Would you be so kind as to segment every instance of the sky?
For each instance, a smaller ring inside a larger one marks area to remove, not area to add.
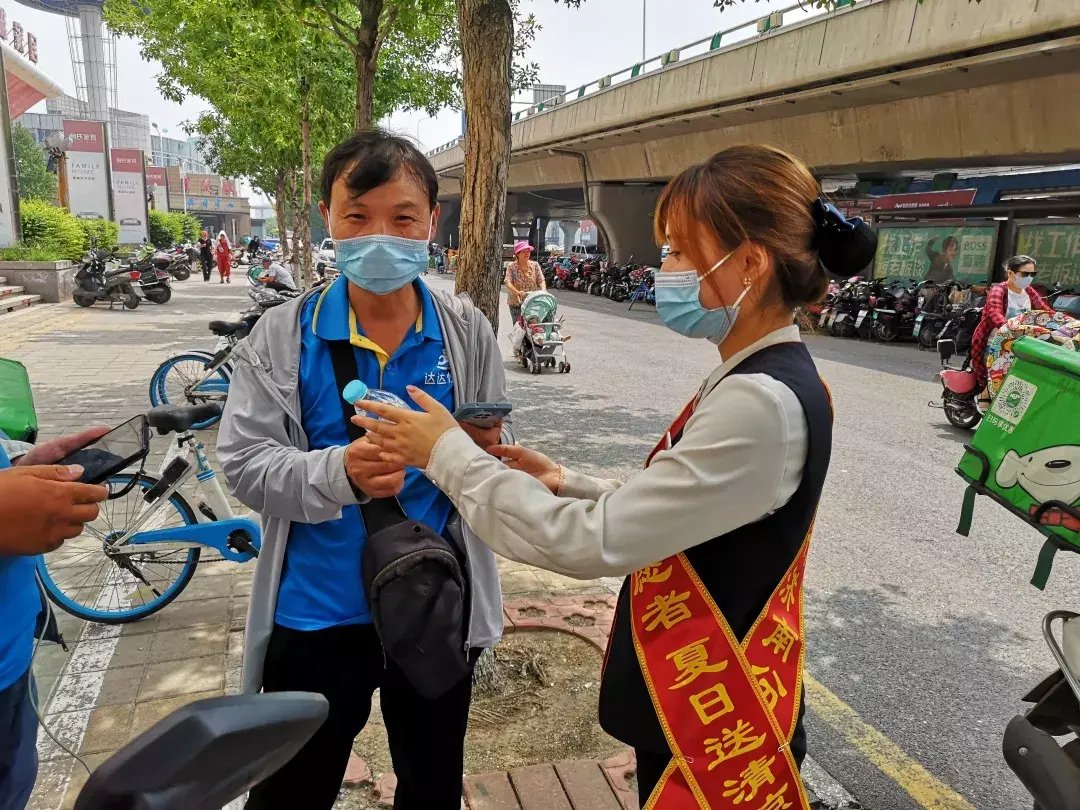
[[[712,0],[585,0],[580,9],[570,9],[554,0],[522,0],[522,11],[535,14],[540,27],[528,58],[539,64],[538,82],[546,84],[564,84],[572,89],[628,67],[642,58],[642,12],[644,3],[646,55],[652,57],[736,26],[793,4],[774,0],[749,1],[723,11],[713,7]],[[182,123],[194,120],[208,105],[196,96],[179,105],[161,98],[156,79],[162,70],[159,63],[142,60],[136,40],[120,39],[117,44],[118,78],[118,104],[121,109],[145,113],[172,137],[186,138]],[[61,17],[32,9],[11,0],[0,0],[10,22],[17,21],[39,38],[39,68],[64,88],[65,92],[75,96],[75,83],[66,29]],[[461,118],[459,111],[447,110],[432,118],[422,111],[397,113],[381,123],[418,140],[427,151],[460,136]],[[786,23],[804,17],[798,10],[785,15]],[[33,110],[44,112],[44,102]]]

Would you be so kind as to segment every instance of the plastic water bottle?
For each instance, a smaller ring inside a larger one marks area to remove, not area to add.
[[[354,404],[361,400],[368,400],[406,409],[410,408],[402,399],[392,392],[380,389],[372,389],[360,380],[353,380],[345,386],[342,392],[343,398],[348,402],[353,404],[357,414],[370,416],[374,418],[380,418],[373,414],[368,414]]]

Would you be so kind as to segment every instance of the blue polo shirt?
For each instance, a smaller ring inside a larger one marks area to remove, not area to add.
[[[415,325],[392,356],[365,336],[348,301],[348,280],[342,275],[320,295],[307,301],[301,314],[302,341],[299,374],[302,425],[312,450],[350,444],[327,341],[349,341],[353,347],[360,379],[370,387],[391,391],[416,408],[405,388],[410,384],[420,388],[452,410],[454,389],[438,316],[431,293],[421,281],[414,284],[421,299],[421,312]],[[371,619],[362,583],[361,562],[366,532],[358,505],[344,506],[341,519],[315,524],[293,523],[290,530],[275,616],[276,623],[295,630],[317,630],[339,625],[371,623]],[[399,501],[407,515],[442,534],[452,510],[451,501],[416,468],[408,468]]]
[[[4,690],[25,674],[31,663],[36,619],[42,608],[41,598],[35,580],[36,556],[0,556],[0,690]],[[0,469],[9,468],[11,464],[4,450],[0,447]]]

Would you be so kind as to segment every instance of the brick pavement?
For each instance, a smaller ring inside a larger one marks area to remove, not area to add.
[[[189,701],[238,691],[244,620],[253,567],[219,562],[199,565],[195,577],[174,604],[138,623],[109,627],[58,615],[70,652],[53,645],[41,645],[34,667],[46,721],[63,743],[79,753],[92,769],[130,738]],[[153,371],[163,359],[187,348],[212,349],[217,340],[205,330],[208,320],[231,317],[247,304],[246,285],[206,285],[195,279],[174,285],[174,300],[161,308],[144,302],[137,310],[80,309],[69,303],[37,307],[0,324],[0,355],[23,361],[30,371],[43,439],[95,423],[114,424],[148,408],[147,385]],[[88,774],[43,734],[39,740],[41,772],[30,810],[69,809]],[[551,595],[611,594],[611,581],[582,582],[501,559],[500,566],[507,601]],[[163,441],[154,441],[153,457],[161,458]],[[203,440],[213,444],[213,431],[208,431]]]

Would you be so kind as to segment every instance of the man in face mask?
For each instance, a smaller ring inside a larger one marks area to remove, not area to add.
[[[364,591],[361,566],[366,530],[358,504],[370,498],[396,497],[407,516],[446,536],[455,515],[452,503],[418,470],[383,462],[378,448],[365,438],[350,442],[331,354],[343,358],[342,345],[351,351],[356,377],[372,389],[385,389],[412,403],[407,387],[420,388],[452,410],[467,403],[507,401],[502,361],[490,323],[470,302],[428,288],[420,278],[428,263],[428,244],[438,220],[437,178],[429,162],[409,141],[376,129],[358,132],[328,153],[323,164],[320,208],[334,242],[340,277],[332,284],[269,311],[242,345],[219,435],[218,455],[236,498],[261,514],[264,536],[248,614],[244,661],[244,691],[313,690],[326,696],[331,707],[325,724],[291,762],[251,792],[247,808],[332,808],[356,736],[367,722],[373,692],[377,687],[398,783],[394,807],[404,810],[460,807],[464,738],[471,695],[470,677],[434,701],[418,695],[382,649]],[[461,565],[468,579],[466,640],[473,654],[496,643],[502,631],[500,583],[493,555],[465,526]],[[482,448],[499,443],[500,429],[461,425]]]

